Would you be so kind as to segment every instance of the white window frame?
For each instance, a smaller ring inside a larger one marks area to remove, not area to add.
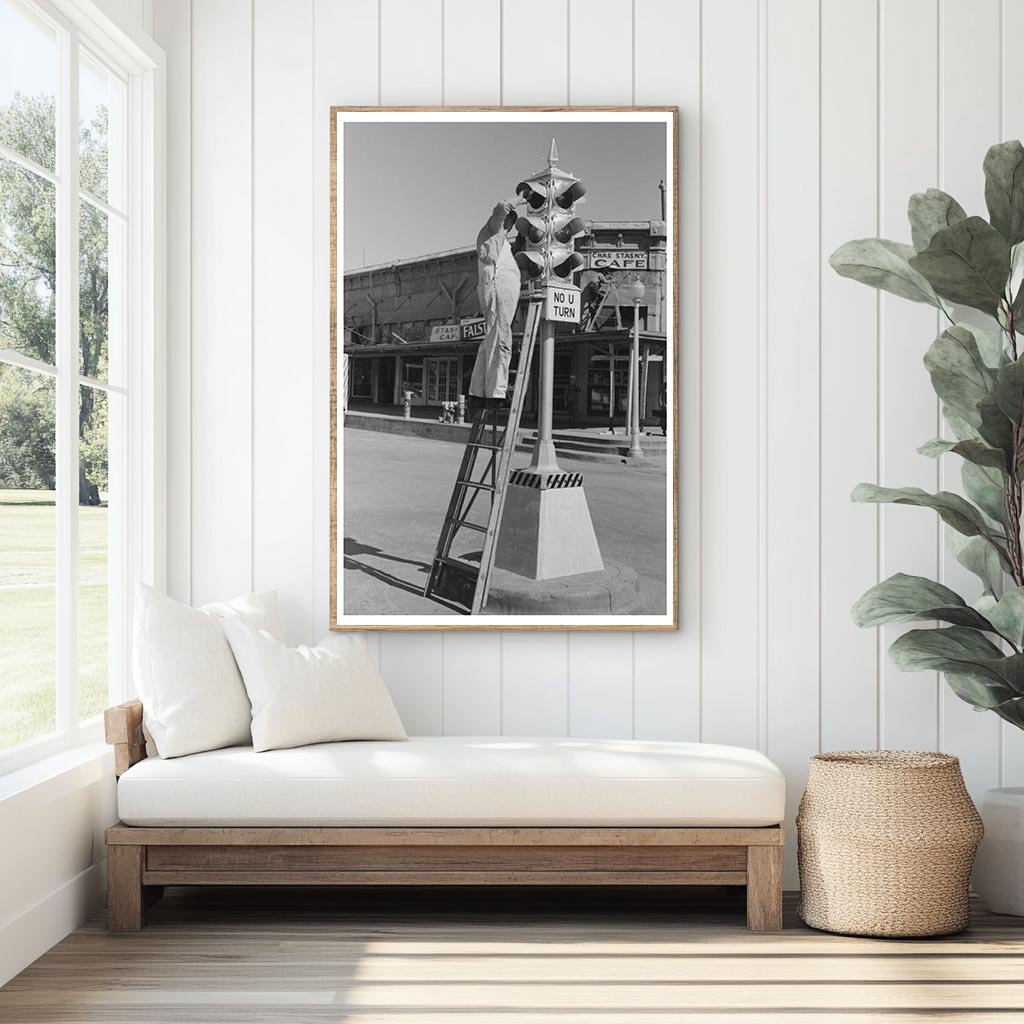
[[[111,552],[108,570],[118,572],[121,607],[110,606],[109,614],[118,616],[117,649],[109,649],[111,704],[131,697],[131,615],[136,582],[165,587],[165,264],[165,56],[149,38],[117,25],[89,0],[15,0],[56,32],[58,41],[57,164],[54,173],[0,146],[0,154],[53,182],[56,186],[57,258],[56,367],[7,351],[2,361],[57,378],[57,628],[56,731],[0,753],[0,775],[76,746],[102,738],[102,719],[79,722],[78,629],[78,395],[81,384],[124,395],[127,403],[121,516],[124,547],[118,558]],[[125,377],[122,387],[79,376],[78,267],[79,146],[78,141],[78,57],[84,47],[124,81],[127,89],[125,198],[121,213],[91,197],[91,203],[126,222],[126,308],[123,333]]]

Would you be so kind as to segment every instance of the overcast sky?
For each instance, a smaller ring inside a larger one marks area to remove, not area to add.
[[[659,181],[666,176],[665,128],[662,124],[615,122],[593,123],[427,123],[345,124],[343,180],[345,270],[474,244],[477,232],[500,197],[514,198],[516,183],[546,166],[551,137],[556,138],[561,168],[581,178],[587,187],[587,202],[578,207],[579,215],[588,220],[643,220],[660,218]]]
[[[0,0],[0,39],[5,40],[0,55],[0,103],[8,103],[16,90],[29,95],[55,95],[57,82],[57,46],[55,36],[20,6],[9,0]]]
[[[0,40],[4,41],[0,53],[0,105],[7,105],[17,91],[30,97],[44,95],[51,97],[56,96],[58,77],[56,37],[47,27],[26,12],[25,8],[8,0],[0,0]],[[108,104],[108,87],[105,78],[91,62],[84,60],[80,62],[80,108],[83,120],[88,124],[94,119],[99,106]]]

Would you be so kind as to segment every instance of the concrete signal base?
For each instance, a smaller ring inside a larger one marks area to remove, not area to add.
[[[490,615],[627,615],[642,614],[637,573],[632,569],[607,560],[603,570],[545,580],[529,580],[519,575],[497,568],[492,571],[488,600],[483,612]]]
[[[602,560],[580,473],[539,473],[519,469],[510,479],[485,614],[567,615],[633,614],[639,612],[638,576],[632,569]]]
[[[541,474],[519,469],[511,475],[496,551],[495,566],[533,580],[542,580],[602,570],[604,566],[582,484],[582,475],[569,473]]]

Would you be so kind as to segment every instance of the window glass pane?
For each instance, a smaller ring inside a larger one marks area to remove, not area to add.
[[[0,0],[0,38],[3,42],[3,51],[0,60],[0,143],[51,171],[55,169],[56,141],[55,118],[58,72],[58,52],[56,34],[16,0]]]
[[[101,64],[84,51],[80,51],[79,74],[79,113],[80,185],[82,189],[122,210],[124,203],[124,140],[126,89],[123,83],[104,69]]]
[[[53,731],[56,726],[55,695],[56,665],[56,512],[55,489],[55,391],[53,378],[0,363],[0,750]]]
[[[80,207],[79,282],[80,373],[87,377],[119,384],[124,383],[123,340],[125,231],[123,223],[84,201]]]
[[[55,363],[55,304],[56,272],[55,189],[51,183],[14,163],[0,159],[0,349],[10,349],[51,364]]]
[[[79,505],[79,650],[80,718],[86,720],[99,714],[108,704],[110,651],[109,623],[111,619],[109,597],[111,534],[110,396],[100,390],[83,386],[80,390],[79,426],[80,440]]]

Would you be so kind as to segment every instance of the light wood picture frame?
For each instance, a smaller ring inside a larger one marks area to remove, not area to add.
[[[675,630],[679,624],[678,325],[679,289],[678,107],[361,107],[330,108],[330,629],[335,630]],[[568,249],[578,255],[562,267],[577,321],[553,323],[558,311],[524,272],[522,300],[511,327],[514,345],[506,400],[473,398],[476,352],[493,343],[496,329],[483,313],[478,230],[505,200],[508,253],[524,268],[532,208],[522,183],[538,179],[551,200],[569,177],[586,185]],[[501,425],[472,435],[483,450],[475,467],[460,466],[477,414]],[[533,347],[531,373],[516,387],[517,360]],[[504,426],[522,407],[522,421],[502,450]],[[550,436],[549,463],[535,454]],[[484,484],[453,489],[463,476]],[[495,503],[505,515],[487,515]]]

